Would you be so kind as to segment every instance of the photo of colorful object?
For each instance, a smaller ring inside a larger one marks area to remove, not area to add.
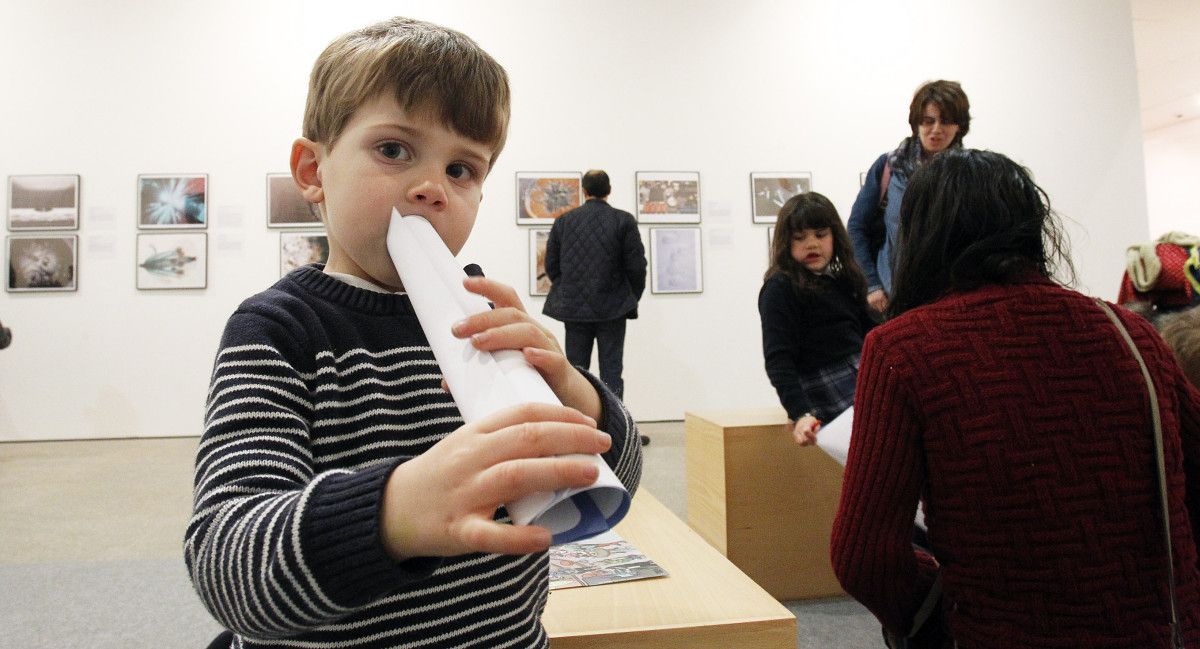
[[[530,277],[529,296],[547,296],[551,286],[551,281],[546,272],[545,267],[546,249],[551,228],[532,228],[529,233]]]
[[[9,264],[7,290],[11,292],[56,291],[75,291],[77,287],[77,263],[78,235],[48,236],[24,235],[9,236],[7,242]]]
[[[797,194],[811,191],[812,183],[811,172],[752,172],[751,179],[753,223],[775,223],[780,209],[786,201]]]
[[[138,175],[138,227],[145,229],[189,228],[203,228],[207,226],[207,174],[192,174],[188,175]]]
[[[699,223],[701,219],[700,210],[699,172],[636,172],[637,206],[636,218],[641,223]]]
[[[549,223],[562,214],[582,204],[582,174],[577,172],[517,172],[517,221],[519,225],[543,225]]]
[[[282,232],[280,236],[280,275],[285,275],[295,269],[311,263],[319,263],[323,264],[328,260],[329,252],[328,236],[323,232]]]
[[[79,175],[15,175],[8,178],[8,229],[13,231],[32,230],[73,230],[79,227]]]
[[[136,288],[142,290],[181,289],[206,289],[207,269],[207,233],[144,233],[137,236]]]

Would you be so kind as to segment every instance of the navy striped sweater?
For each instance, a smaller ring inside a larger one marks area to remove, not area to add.
[[[440,385],[442,376],[406,295],[376,293],[351,286],[323,273],[317,265],[294,271],[269,289],[245,301],[228,321],[212,373],[204,433],[196,456],[194,510],[185,537],[185,561],[198,595],[219,622],[236,632],[235,647],[357,647],[544,647],[549,644],[539,619],[548,597],[547,554],[519,556],[477,554],[396,562],[387,555],[379,539],[378,513],[385,483],[394,466],[421,453],[463,424],[459,411]],[[614,438],[605,459],[632,493],[640,480],[641,460],[637,429],[624,405],[588,374],[601,396],[604,412],[600,426]]]

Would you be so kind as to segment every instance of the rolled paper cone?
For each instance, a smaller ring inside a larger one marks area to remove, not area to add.
[[[387,238],[388,251],[457,406],[466,422],[471,423],[507,407],[530,402],[560,404],[559,400],[540,375],[517,350],[482,351],[451,333],[452,325],[471,315],[491,309],[486,299],[465,289],[462,282],[467,276],[429,222],[420,216],[402,216],[394,208]],[[575,541],[608,530],[623,518],[628,509],[630,498],[628,492],[599,455],[580,455],[598,467],[598,479],[586,488],[535,493],[505,506],[515,524],[537,524],[550,529],[555,544]]]

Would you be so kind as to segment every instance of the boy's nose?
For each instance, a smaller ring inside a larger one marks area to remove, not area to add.
[[[447,199],[444,187],[440,184],[429,180],[425,180],[412,187],[408,192],[407,198],[411,203],[427,205],[437,208],[441,208],[445,207]]]

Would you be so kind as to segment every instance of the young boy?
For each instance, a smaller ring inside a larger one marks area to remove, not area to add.
[[[185,538],[185,557],[194,585],[213,615],[236,634],[235,647],[547,647],[548,641],[539,619],[547,599],[547,529],[509,525],[501,505],[533,492],[590,484],[596,468],[560,455],[600,453],[632,492],[638,484],[641,462],[637,430],[624,406],[598,380],[568,365],[552,335],[527,316],[513,288],[478,276],[465,284],[497,307],[456,324],[453,332],[483,350],[521,349],[565,405],[527,404],[465,426],[449,393],[386,250],[385,237],[392,208],[427,218],[454,254],[462,248],[476,217],[483,182],[505,141],[510,105],[505,71],[465,35],[439,26],[398,18],[340,37],[321,54],[312,71],[302,137],[292,145],[292,174],[306,199],[320,206],[331,248],[327,265],[302,267],[239,306],[226,327],[211,379],[205,430],[196,458],[194,513]]]

